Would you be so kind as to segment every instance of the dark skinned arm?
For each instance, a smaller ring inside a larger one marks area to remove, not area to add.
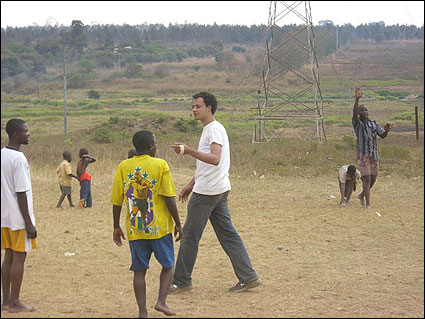
[[[71,177],[72,177],[78,180],[80,179],[75,175],[76,174],[71,173],[67,175]]]
[[[355,102],[353,108],[352,122],[353,124],[358,120],[359,112],[359,101],[362,95],[362,92],[360,88],[356,88],[355,93]]]
[[[113,205],[113,228],[114,226],[113,235],[113,240],[118,247],[122,246],[122,243],[121,238],[125,240],[125,237],[123,232],[120,226],[120,222],[121,208],[123,207],[119,206]]]
[[[88,155],[83,155],[83,158],[86,160],[87,164],[96,162],[96,159],[95,158]]]
[[[175,240],[176,242],[180,240],[183,234],[183,233],[180,221],[176,204],[175,197],[167,197],[163,196],[164,199],[168,209],[170,212],[175,223],[174,230],[174,235],[176,238]]]
[[[27,233],[28,238],[33,239],[37,238],[37,231],[30,218],[29,212],[28,209],[28,204],[27,197],[25,192],[17,192],[18,204],[21,213],[25,223],[25,229]]]
[[[391,125],[388,123],[387,122],[384,128],[385,132],[379,137],[384,138],[386,138],[387,137],[389,132],[391,129]]]

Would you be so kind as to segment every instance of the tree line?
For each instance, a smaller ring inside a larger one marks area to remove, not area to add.
[[[244,52],[244,47],[264,45],[268,30],[266,25],[243,26],[239,25],[211,25],[189,24],[178,25],[146,24],[133,26],[127,25],[85,25],[79,20],[73,20],[70,26],[58,25],[34,26],[15,28],[10,27],[1,29],[1,80],[23,73],[29,76],[37,76],[45,73],[48,66],[62,63],[64,57],[70,61],[81,61],[83,69],[109,68],[148,63],[181,61],[188,57],[217,56],[226,47],[233,47],[234,52]],[[423,27],[396,25],[387,26],[382,22],[363,24],[355,27],[350,24],[337,26],[327,19],[314,27],[315,33],[320,36],[322,42],[317,47],[321,55],[327,55],[335,50],[335,39],[338,34],[338,43],[341,46],[361,40],[372,40],[378,42],[388,40],[402,40],[423,39],[424,35]],[[294,32],[300,27],[296,25],[286,25],[281,27],[283,32]]]

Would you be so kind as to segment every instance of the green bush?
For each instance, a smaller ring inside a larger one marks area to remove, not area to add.
[[[85,75],[84,74],[80,74],[75,73],[68,75],[68,88],[75,89],[77,89],[86,88],[88,84],[88,81]]]
[[[111,124],[118,124],[119,120],[119,117],[117,116],[113,116],[109,117],[108,123]]]
[[[124,73],[124,75],[128,78],[138,78],[143,76],[143,72],[142,68],[143,67],[138,64],[134,63],[129,63]]]
[[[154,125],[159,128],[163,127],[164,126],[165,126],[168,121],[168,117],[164,115],[160,115],[154,120],[153,121],[153,125]]]
[[[232,51],[242,53],[246,52],[246,49],[244,47],[238,46],[233,46],[232,49]]]
[[[189,132],[193,132],[195,133],[200,131],[200,126],[199,122],[193,119],[188,119],[180,118],[174,125],[175,128],[180,132],[185,133]]]
[[[98,91],[94,90],[90,90],[88,93],[88,98],[95,99],[99,99],[100,97],[100,93]]]
[[[113,139],[113,135],[112,132],[106,127],[102,126],[97,128],[92,132],[92,140],[97,143],[103,144],[107,144],[112,143]]]
[[[169,75],[169,70],[166,64],[160,64],[155,68],[154,73],[155,77],[162,79]]]

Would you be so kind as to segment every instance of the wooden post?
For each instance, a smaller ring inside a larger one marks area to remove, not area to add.
[[[419,140],[419,126],[418,111],[418,106],[415,106],[415,115],[416,131],[416,140]]]
[[[40,96],[39,83],[39,77],[40,76],[36,75],[37,86],[37,90],[38,102],[40,100]]]

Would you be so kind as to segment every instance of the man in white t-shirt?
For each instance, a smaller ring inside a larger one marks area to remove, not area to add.
[[[352,194],[356,189],[357,179],[361,179],[361,175],[360,171],[356,169],[355,165],[344,165],[338,169],[338,175],[339,185],[341,197],[340,205],[344,207],[349,204],[349,201]]]
[[[35,240],[37,236],[33,211],[31,182],[28,162],[25,156],[20,149],[21,144],[27,145],[29,141],[28,125],[23,120],[17,119],[10,119],[6,125],[6,131],[9,137],[7,146],[1,149],[1,249],[5,249],[5,253],[1,271],[2,277],[3,300],[1,309],[11,312],[30,312],[35,311],[34,307],[28,306],[19,300],[20,290],[24,272],[24,265],[27,253],[37,246]]]
[[[192,111],[195,119],[201,121],[204,127],[199,143],[198,151],[183,143],[176,142],[172,147],[176,153],[190,155],[197,160],[195,175],[179,194],[179,200],[185,202],[193,190],[193,194],[189,200],[187,216],[183,229],[183,234],[177,258],[173,284],[170,288],[170,294],[193,289],[191,277],[198,251],[199,244],[202,234],[209,219],[223,249],[230,259],[239,282],[228,291],[242,291],[254,288],[261,284],[259,277],[252,266],[247,252],[242,240],[232,224],[227,199],[231,187],[229,178],[230,158],[229,142],[226,130],[221,123],[215,120],[214,114],[217,108],[217,100],[211,93],[201,92],[193,96]]]

